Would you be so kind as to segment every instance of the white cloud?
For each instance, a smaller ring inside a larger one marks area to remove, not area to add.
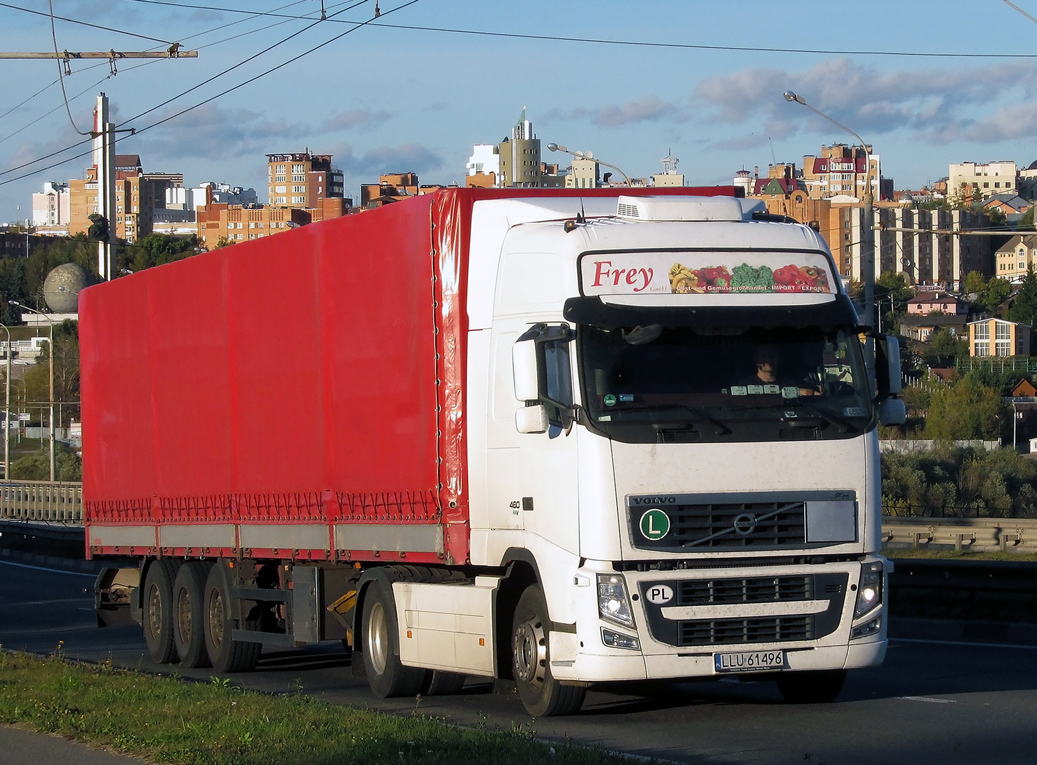
[[[296,151],[298,144],[308,142],[314,133],[313,128],[289,123],[282,119],[269,120],[261,113],[246,109],[226,109],[211,103],[193,110],[155,128],[128,142],[119,152],[153,153],[161,157],[222,159],[285,151]],[[175,113],[177,109],[170,109],[157,117],[156,121]]]
[[[606,128],[611,128],[644,122],[659,122],[663,121],[684,122],[687,118],[686,112],[675,104],[665,102],[655,96],[646,96],[620,104],[612,104],[593,109],[581,108],[567,112],[556,109],[550,109],[544,115],[546,120],[579,119],[589,119],[593,124]]]
[[[394,147],[385,146],[372,148],[360,155],[355,154],[352,146],[344,143],[332,144],[333,163],[347,175],[364,179],[366,183],[376,181],[379,174],[398,172],[414,172],[419,174],[439,169],[443,164],[442,158],[430,149],[419,144],[411,142]]]
[[[770,135],[790,135],[800,130],[815,129],[823,120],[800,106],[786,102],[782,92],[791,89],[829,117],[868,137],[907,129],[915,138],[933,143],[945,143],[963,136],[979,142],[993,142],[1016,137],[1005,123],[999,129],[975,130],[978,123],[986,124],[982,111],[997,108],[999,100],[1033,97],[1037,62],[1006,63],[970,68],[883,71],[839,57],[823,61],[806,70],[795,72],[778,69],[747,69],[701,81],[693,96],[713,108],[706,120],[716,123],[754,123]],[[1013,107],[1025,111],[1028,104]]]
[[[375,111],[368,109],[354,109],[332,115],[321,123],[321,131],[329,131],[364,129],[370,129],[388,120],[391,116],[389,112],[383,110]]]

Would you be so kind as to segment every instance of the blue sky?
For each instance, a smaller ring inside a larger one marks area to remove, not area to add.
[[[661,171],[660,159],[671,151],[691,184],[729,184],[736,170],[801,159],[849,136],[781,95],[788,88],[871,142],[897,188],[915,188],[946,175],[948,162],[1014,160],[1024,167],[1037,158],[1037,25],[1000,0],[935,0],[840,3],[810,0],[714,2],[695,0],[593,1],[379,0],[380,18],[328,43],[374,15],[375,2],[323,2],[329,20],[316,25],[321,0],[237,0],[53,0],[54,14],[97,26],[56,21],[57,48],[71,50],[153,50],[175,40],[200,53],[196,60],[120,62],[113,78],[106,62],[74,62],[64,82],[77,128],[89,131],[95,96],[102,90],[112,99],[115,122],[141,132],[120,142],[118,153],[138,153],[147,172],[183,172],[188,186],[211,180],[255,188],[265,201],[266,154],[309,150],[333,154],[351,196],[382,172],[416,171],[422,183],[460,183],[473,144],[500,142],[525,108],[539,139],[594,153],[634,177]],[[77,136],[65,111],[54,60],[0,60],[0,222],[28,218],[32,194],[46,181],[83,177],[87,156],[41,170],[85,150]],[[54,49],[47,0],[13,0],[0,10],[0,51],[48,51]],[[227,12],[231,9],[308,17],[302,20]],[[1036,17],[1037,0],[1013,0]],[[522,37],[591,38],[613,43]],[[211,98],[209,102],[155,126],[160,121]],[[983,54],[988,57],[946,57],[932,54]],[[304,53],[297,61],[258,76]],[[657,45],[620,45],[616,40]]]

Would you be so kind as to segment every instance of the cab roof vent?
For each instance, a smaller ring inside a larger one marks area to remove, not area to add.
[[[659,221],[697,221],[738,222],[752,220],[754,212],[766,212],[764,201],[727,197],[671,196],[619,196],[618,200],[617,215],[622,218]]]

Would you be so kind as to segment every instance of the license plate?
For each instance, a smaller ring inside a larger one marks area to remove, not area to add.
[[[769,651],[740,652],[732,653],[719,653],[714,655],[715,669],[718,673],[756,671],[786,668],[786,661],[785,652],[781,650]]]

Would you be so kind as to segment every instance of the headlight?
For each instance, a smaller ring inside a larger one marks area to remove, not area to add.
[[[854,618],[860,618],[882,604],[883,596],[882,590],[883,582],[883,564],[879,562],[873,562],[862,565],[857,595]]]
[[[633,627],[633,621],[624,580],[622,576],[611,574],[597,574],[599,614],[602,618],[627,627]]]

